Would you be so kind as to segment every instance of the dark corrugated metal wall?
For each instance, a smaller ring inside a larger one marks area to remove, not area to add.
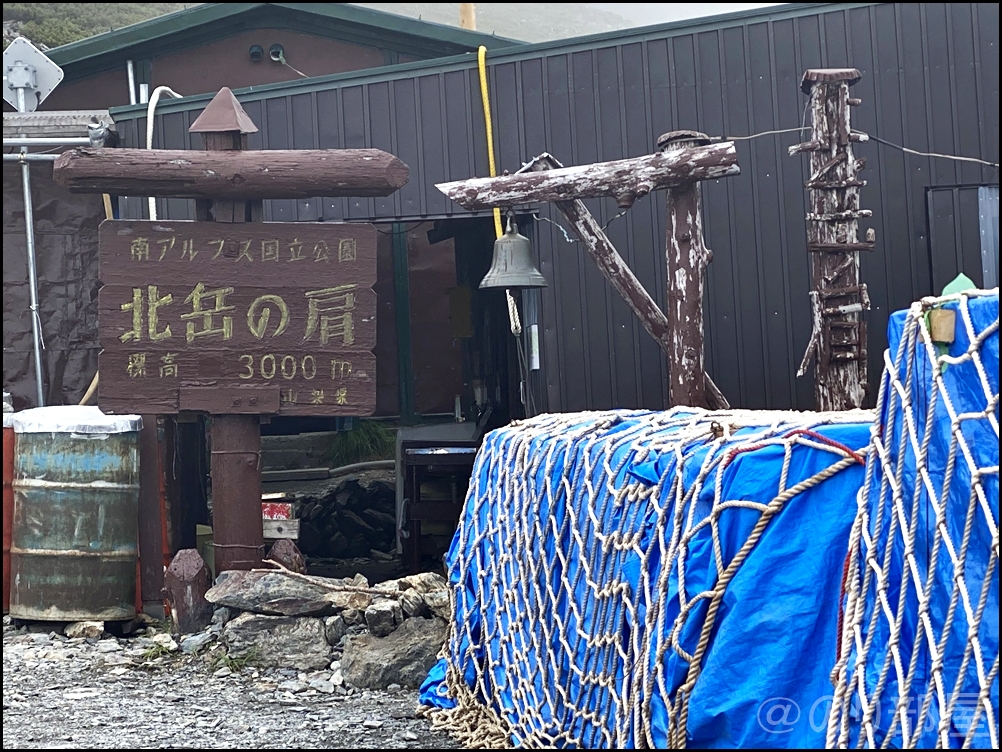
[[[925,4],[828,4],[813,8],[797,7],[724,21],[622,33],[494,55],[489,61],[498,168],[515,170],[528,158],[547,150],[567,165],[649,154],[660,132],[692,127],[714,136],[739,136],[801,125],[806,99],[798,84],[806,68],[854,66],[864,76],[852,91],[863,103],[852,111],[853,127],[914,149],[998,159],[998,5],[929,3]],[[812,408],[812,379],[793,377],[809,337],[808,274],[804,218],[806,157],[786,155],[799,134],[786,133],[737,142],[742,175],[707,184],[704,193],[706,235],[715,256],[710,267],[706,311],[708,369],[733,404],[750,408]],[[256,149],[378,147],[398,155],[411,166],[411,182],[390,198],[271,202],[266,216],[272,220],[413,219],[467,214],[445,200],[433,184],[488,173],[478,79],[473,58],[426,65],[424,71],[371,72],[302,92],[252,92],[240,97],[261,131],[250,141]],[[541,269],[552,284],[543,296],[543,352],[548,410],[665,406],[666,365],[659,351],[587,256],[552,223],[539,222],[536,235]],[[870,289],[870,381],[877,384],[888,313],[934,292],[925,199],[928,186],[998,184],[997,170],[979,165],[915,156],[872,142],[855,147],[868,161],[861,205],[872,210],[878,250],[862,259],[862,277]],[[665,302],[664,195],[642,199],[621,219],[612,200],[588,202],[625,258],[659,303]],[[181,102],[157,116],[155,146],[190,149],[186,128],[204,105]],[[145,120],[119,122],[127,145],[137,145],[136,126],[144,133]],[[161,206],[173,218],[191,217],[188,202],[170,201]],[[953,273],[950,260],[936,259],[937,279]],[[556,221],[558,217],[544,205],[539,216]],[[134,199],[128,209],[133,217],[142,206]],[[978,282],[981,270],[964,268]]]

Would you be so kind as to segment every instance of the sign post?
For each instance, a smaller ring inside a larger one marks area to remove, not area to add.
[[[199,177],[177,181],[168,178],[169,165],[150,174],[141,161],[111,163],[89,149],[69,151],[55,163],[55,179],[82,193],[95,189],[71,184],[82,172],[101,182],[101,190],[127,185],[131,191],[166,197],[196,196],[196,221],[105,221],[100,228],[99,328],[101,341],[99,406],[106,412],[172,414],[195,411],[211,414],[211,471],[216,571],[259,567],[263,550],[260,473],[260,415],[363,416],[375,411],[376,270],[376,229],[367,223],[263,223],[261,198],[286,198],[295,181],[273,179],[302,172],[323,196],[354,195],[352,187],[365,183],[371,195],[389,195],[407,180],[407,166],[379,150],[323,151],[327,169],[317,168],[317,153],[254,151],[256,170],[241,169],[240,187],[215,200],[198,191]],[[224,164],[247,166],[246,134],[258,130],[229,90],[223,88],[189,130],[202,134],[205,149]],[[351,176],[329,166],[353,164]]]

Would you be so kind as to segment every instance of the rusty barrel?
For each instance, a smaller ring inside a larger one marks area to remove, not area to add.
[[[139,416],[110,416],[91,406],[53,406],[22,411],[14,414],[15,451],[14,458],[10,615],[15,618],[46,621],[125,620],[135,616],[139,482]]]
[[[7,404],[5,400],[3,416],[3,453],[2,457],[3,467],[2,533],[3,546],[2,551],[2,601],[3,613],[7,614],[9,610],[10,592],[10,555],[13,512],[13,493],[12,484],[14,469],[14,446],[13,413],[7,411]]]

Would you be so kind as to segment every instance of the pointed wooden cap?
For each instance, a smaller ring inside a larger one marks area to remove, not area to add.
[[[189,128],[189,132],[217,133],[234,132],[245,134],[257,132],[258,129],[229,88],[224,86],[212,100]]]

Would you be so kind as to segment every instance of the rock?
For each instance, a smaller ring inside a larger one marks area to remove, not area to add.
[[[223,666],[214,672],[213,676],[218,677],[226,677],[232,675],[233,671],[229,667]]]
[[[342,672],[346,681],[358,688],[385,689],[390,683],[410,687],[418,687],[434,664],[447,635],[447,624],[439,619],[410,618],[405,620],[393,633],[385,637],[364,634],[347,638],[342,659]]]
[[[399,595],[399,603],[405,617],[426,617],[430,615],[430,611],[421,594],[410,589],[402,591]]]
[[[399,578],[400,589],[413,589],[422,594],[440,590],[448,590],[448,584],[443,576],[434,572],[425,572],[417,574]]]
[[[335,687],[339,687],[343,686],[345,680],[342,672],[339,667],[333,673],[330,679],[330,683]]]
[[[357,572],[352,579],[346,583],[353,586],[363,588],[369,588],[370,586],[368,579],[363,575]]]
[[[331,648],[326,639],[324,622],[317,618],[297,618],[282,616],[267,616],[245,613],[226,623],[221,636],[231,658],[238,659],[247,658],[259,665],[305,670],[325,668],[330,661]]]
[[[335,687],[330,681],[323,679],[314,679],[309,681],[309,687],[324,694],[333,694],[335,691]]]
[[[213,635],[207,632],[203,632],[193,635],[189,635],[182,638],[179,643],[181,651],[186,654],[195,654],[199,652],[213,640]]]
[[[339,614],[325,618],[325,634],[328,644],[332,646],[337,646],[346,633],[346,626],[343,618]]]
[[[406,741],[417,741],[419,737],[413,731],[406,730],[400,733],[400,739]]]
[[[207,566],[196,549],[181,549],[174,557],[164,575],[164,589],[171,607],[171,612],[175,627],[182,634],[199,632],[209,624],[214,608],[206,601],[206,593],[211,587],[211,576]]]
[[[348,608],[343,611],[341,615],[344,621],[347,626],[354,626],[364,624],[364,613],[358,609],[352,608]]]
[[[97,651],[103,653],[108,653],[122,650],[121,646],[115,639],[110,639],[106,640],[103,640],[97,643],[96,646]]]
[[[85,621],[71,623],[66,626],[63,631],[66,636],[72,639],[81,638],[100,638],[104,631],[104,622],[100,621]]]
[[[422,597],[432,614],[449,622],[452,617],[452,609],[448,591],[440,590],[441,591],[424,592]]]
[[[272,546],[268,558],[281,564],[291,571],[302,574],[307,573],[307,568],[305,559],[300,551],[292,541],[287,539],[279,539]]]
[[[294,693],[298,693],[307,690],[307,685],[298,680],[287,680],[280,683],[277,688],[278,691],[282,691]]]
[[[386,687],[387,691],[393,692],[401,690],[402,688],[399,684],[393,683],[391,683]]]
[[[277,572],[232,571],[227,577],[218,579],[216,584],[205,594],[209,602],[239,610],[269,615],[293,616],[326,615],[334,612],[335,607],[329,591],[315,584]]]
[[[364,612],[366,626],[372,634],[378,637],[384,637],[390,634],[404,620],[400,605],[394,601],[375,601]]]
[[[171,652],[178,651],[178,644],[170,634],[157,634],[150,639],[155,644],[160,646]]]
[[[222,626],[232,619],[235,614],[232,610],[224,606],[215,609],[212,614],[211,621],[212,624]]]
[[[329,593],[329,597],[334,607],[334,610],[343,610],[352,609],[363,611],[369,606],[372,601],[372,596],[366,593],[342,591]]]
[[[381,721],[373,719],[366,719],[362,722],[362,726],[366,728],[375,729],[381,728],[383,724]]]

